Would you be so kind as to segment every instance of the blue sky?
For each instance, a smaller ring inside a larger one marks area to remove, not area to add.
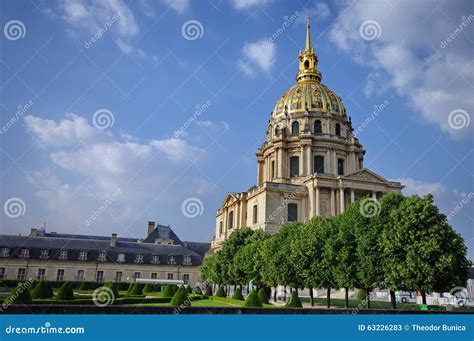
[[[2,233],[26,233],[46,222],[48,231],[73,232],[105,235],[116,232],[123,236],[144,237],[148,219],[171,225],[183,239],[209,241],[214,232],[214,216],[226,193],[246,190],[256,182],[256,150],[264,138],[267,123],[276,101],[295,81],[298,50],[304,47],[305,15],[312,16],[313,39],[324,83],[341,97],[366,150],[365,166],[386,178],[404,182],[406,194],[433,194],[441,210],[452,215],[450,222],[464,237],[470,248],[469,256],[474,259],[473,208],[473,133],[471,119],[473,111],[473,3],[468,1],[388,1],[326,2],[242,0],[224,1],[197,1],[106,0],[99,1],[2,1],[0,13],[3,34],[0,38],[1,139],[0,154],[0,202],[8,209],[0,218]],[[198,203],[197,217],[192,210],[183,215],[182,205],[189,198]],[[374,107],[385,103],[384,109],[374,114]]]

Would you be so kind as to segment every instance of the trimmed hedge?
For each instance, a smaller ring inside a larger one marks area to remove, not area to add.
[[[171,300],[170,305],[173,306],[180,306],[182,305],[189,306],[191,302],[190,301],[188,298],[187,291],[183,286],[180,286],[178,290],[176,292]]]
[[[232,296],[232,299],[243,301],[245,300],[243,296],[240,288],[237,288],[234,292]]]
[[[247,297],[246,301],[245,299],[244,307],[262,307],[263,305],[258,296],[257,292],[254,290],[252,290]]]
[[[186,292],[189,294],[193,293],[193,290],[189,284],[186,288]]]
[[[120,297],[120,295],[118,291],[118,286],[116,282],[109,282],[105,283],[104,287],[111,289],[114,295],[114,299],[116,299]]]
[[[72,285],[72,283],[68,282],[64,282],[64,283],[59,290],[55,298],[57,300],[63,300],[67,301],[74,300],[74,295]]]
[[[94,290],[104,285],[102,283],[91,281],[82,281],[84,282],[79,282],[79,284],[77,287],[78,290]]]
[[[147,303],[169,303],[172,298],[153,298],[131,297],[125,297],[119,298],[114,300],[111,304],[114,305],[140,304]],[[32,304],[37,305],[93,305],[94,303],[92,299],[76,299],[73,301],[63,300],[41,299],[33,300]]]
[[[130,290],[127,292],[129,295],[133,295],[138,296],[142,295],[144,287],[144,284],[142,283],[134,283]]]
[[[285,306],[288,307],[298,307],[302,308],[302,304],[299,298],[296,290],[292,292],[289,300],[286,304]]]
[[[167,284],[163,292],[163,297],[173,297],[174,295],[177,291],[178,290],[176,285]]]
[[[268,296],[268,292],[266,288],[260,288],[258,292],[258,297],[262,304],[269,304]]]
[[[221,285],[218,290],[214,296],[219,297],[225,297],[227,296],[225,291],[223,287]]]
[[[10,305],[21,304],[31,304],[32,300],[32,298],[29,289],[32,283],[30,282],[19,282],[15,288],[10,294],[4,302]]]
[[[43,298],[50,298],[54,296],[53,290],[49,283],[46,281],[39,281],[34,288],[31,293],[32,298],[38,299]]]

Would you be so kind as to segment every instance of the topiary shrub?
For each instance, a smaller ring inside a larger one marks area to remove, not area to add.
[[[4,302],[5,303],[13,305],[18,304],[23,304],[27,305],[32,303],[32,298],[29,289],[32,283],[28,282],[24,283],[20,282],[18,284],[10,294]]]
[[[154,285],[150,283],[147,283],[144,287],[142,291],[143,294],[149,293],[154,291],[153,288],[154,290]]]
[[[187,293],[189,294],[193,293],[193,290],[189,284],[186,288]]]
[[[51,287],[47,281],[39,281],[34,288],[31,293],[31,296],[36,299],[49,298],[53,297],[54,295],[52,287]]]
[[[60,288],[55,298],[57,300],[74,300],[74,295],[72,287],[72,284],[69,282],[64,282],[64,283]]]
[[[196,294],[201,295],[202,295],[202,291],[200,287],[196,287],[193,292]]]
[[[225,291],[223,287],[224,286],[220,286],[218,290],[215,295],[217,297],[225,297],[227,296]]]
[[[168,284],[165,288],[163,292],[163,297],[173,297],[174,295],[177,291],[177,286],[175,285]]]
[[[254,290],[252,290],[247,297],[246,301],[245,299],[244,307],[262,307],[262,302],[259,300],[257,292]]]
[[[245,300],[243,296],[240,288],[237,288],[234,292],[232,296],[232,300],[233,299],[244,301]]]
[[[186,289],[184,286],[180,286],[179,288],[173,296],[170,303],[171,306],[179,306],[183,305],[188,306],[190,305],[190,301],[189,301]]]
[[[356,294],[356,299],[362,301],[366,300],[367,297],[366,290],[362,289],[358,289],[357,293]]]
[[[110,288],[112,291],[114,295],[114,298],[119,298],[120,296],[119,292],[118,291],[118,283],[116,282],[109,282],[104,285],[104,286]]]
[[[258,292],[258,297],[262,304],[269,304],[269,302],[267,294],[267,290],[264,288],[260,288]]]
[[[210,285],[209,284],[206,288],[204,295],[205,296],[211,296],[213,295],[212,286]]]
[[[142,295],[143,290],[144,286],[142,283],[134,283],[134,284],[131,289],[129,293],[128,291],[128,295],[139,296],[137,295]]]
[[[133,289],[133,288],[135,285],[135,283],[131,283],[128,285],[127,294],[131,294],[130,293]]]
[[[292,292],[289,300],[286,304],[286,307],[298,307],[302,308],[302,304],[299,298],[296,290]]]

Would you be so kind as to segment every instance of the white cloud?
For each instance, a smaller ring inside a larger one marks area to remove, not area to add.
[[[192,161],[200,157],[204,154],[204,150],[190,145],[183,140],[176,138],[172,138],[167,140],[152,140],[149,145],[153,146],[157,150],[163,153],[169,160],[177,162]]]
[[[180,14],[182,14],[189,8],[190,4],[190,0],[163,0],[164,3],[169,7],[175,11]]]
[[[451,129],[448,120],[449,113],[456,109],[462,109],[473,115],[474,111],[474,98],[471,94],[474,81],[470,43],[466,36],[473,28],[473,24],[465,30],[466,35],[459,35],[445,48],[441,48],[442,42],[461,24],[463,15],[468,15],[461,2],[456,5],[440,4],[440,10],[434,10],[432,2],[376,2],[368,0],[346,3],[334,23],[330,33],[331,39],[342,49],[348,52],[359,63],[386,75],[390,86],[407,99],[407,104],[414,108],[422,117],[417,121],[435,124],[453,138],[473,137],[473,130],[469,128]],[[380,30],[376,29],[380,35],[372,40],[364,40],[359,31],[363,23],[370,20],[379,24]],[[366,94],[371,95],[370,86]]]
[[[274,64],[276,56],[276,47],[274,43],[270,43],[267,39],[262,39],[255,42],[250,43],[246,42],[242,49],[242,58],[237,61],[239,67],[246,75],[251,76],[255,76],[259,69],[265,72],[269,72]]]
[[[235,9],[240,10],[247,10],[264,5],[264,4],[269,2],[269,0],[233,0],[232,2]]]
[[[322,21],[326,19],[330,16],[331,12],[329,7],[326,3],[318,2],[316,3],[315,3],[313,7],[305,8],[303,10],[299,16],[298,21],[300,23],[306,23],[306,17],[308,16],[310,17],[312,21]]]

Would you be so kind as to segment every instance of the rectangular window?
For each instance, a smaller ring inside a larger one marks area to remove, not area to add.
[[[191,257],[189,256],[184,256],[183,263],[185,265],[191,265]]]
[[[169,280],[173,280],[174,278],[174,274],[172,273],[168,273],[167,276],[168,281]]]
[[[293,203],[289,203],[288,206],[288,222],[292,222],[297,221],[298,215],[298,205]]]
[[[151,279],[157,279],[157,273],[151,273]]]
[[[68,251],[66,250],[61,250],[60,252],[59,259],[64,260],[66,260],[68,257]]]
[[[24,248],[20,250],[20,257],[23,258],[29,258],[29,254],[30,250],[26,248]]]
[[[159,264],[160,262],[160,256],[158,255],[153,255],[152,258],[152,263],[155,264]]]
[[[168,264],[175,264],[177,263],[176,258],[175,256],[169,256],[168,259]]]
[[[4,279],[5,273],[5,268],[0,268],[0,279]]]
[[[271,177],[272,179],[275,178],[275,161],[272,161],[271,164]]]
[[[124,262],[125,260],[125,254],[123,253],[119,253],[117,256],[117,262]]]
[[[222,235],[223,233],[223,223],[224,222],[220,221],[219,226],[219,235]]]
[[[317,173],[324,173],[324,157],[322,156],[315,156],[314,159],[314,172]]]
[[[141,272],[135,272],[134,274],[134,278],[135,280],[141,278]]]
[[[45,270],[43,267],[42,269],[38,269],[37,278],[39,280],[44,280],[45,278]]]
[[[106,261],[107,259],[107,252],[105,251],[101,251],[99,252],[98,261]]]
[[[83,270],[77,270],[76,280],[79,281],[83,281],[84,279],[85,271]]]
[[[104,281],[104,271],[97,271],[96,276],[96,281],[101,283],[102,282]]]
[[[17,275],[17,279],[22,281],[26,280],[26,268],[19,268],[18,271]]]
[[[40,258],[45,259],[47,259],[49,256],[49,250],[46,249],[42,249],[40,254]]]
[[[87,258],[88,252],[86,251],[80,251],[79,256],[79,260],[83,261],[87,260]]]
[[[254,205],[253,208],[253,224],[256,224],[258,220],[257,213],[258,215],[258,209],[257,205]]]
[[[121,282],[122,280],[123,273],[121,271],[117,271],[115,275],[115,281],[117,282]]]
[[[190,275],[188,274],[183,274],[183,280],[184,284],[188,284],[189,282]]]
[[[2,248],[1,251],[1,257],[9,257],[10,251],[10,249],[8,248]]]
[[[235,212],[231,211],[228,216],[228,229],[232,229],[234,226],[234,218],[233,220],[234,213]]]
[[[58,269],[57,271],[57,275],[56,279],[57,281],[61,281],[64,280],[64,276],[65,270],[63,269]]]
[[[143,254],[136,254],[135,263],[143,263]]]
[[[291,157],[290,160],[290,177],[295,177],[299,176],[299,157]]]
[[[338,171],[338,175],[344,175],[344,160],[342,159],[338,159],[337,162]]]

